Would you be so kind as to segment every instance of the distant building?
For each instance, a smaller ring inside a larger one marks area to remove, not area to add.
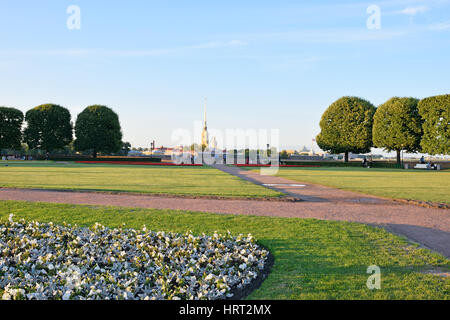
[[[152,153],[154,155],[171,155],[174,149],[175,148],[171,148],[162,146],[161,147],[154,149]]]
[[[286,149],[288,150],[285,150],[287,154],[291,155],[294,154],[298,154],[298,151],[296,150],[290,149]]]
[[[128,152],[128,156],[143,156],[143,153],[141,151],[135,150],[131,150]]]
[[[299,152],[300,155],[308,155],[310,154],[310,150],[305,147],[307,146],[304,146],[303,149],[302,148]]]
[[[319,161],[323,160],[323,156],[317,155],[301,154],[299,155],[290,155],[288,158],[288,160],[295,161]]]

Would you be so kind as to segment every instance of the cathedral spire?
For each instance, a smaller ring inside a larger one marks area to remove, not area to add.
[[[204,128],[207,129],[207,98],[205,98],[204,114]]]
[[[206,111],[207,105],[207,100],[205,97],[204,116],[204,125],[202,133],[202,145],[206,147],[209,147],[209,137],[207,127],[207,109]]]

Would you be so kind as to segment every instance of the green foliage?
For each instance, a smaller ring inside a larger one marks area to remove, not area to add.
[[[343,97],[331,104],[324,114],[320,122],[321,132],[317,137],[316,141],[320,148],[335,154],[352,152],[355,153],[364,153],[369,152],[372,145],[372,132],[373,116],[376,109],[371,103],[363,99],[356,97]]]
[[[394,97],[378,107],[374,116],[373,137],[374,146],[386,149],[388,151],[397,151],[398,158],[402,149],[408,152],[415,152],[420,151],[420,142],[422,135],[422,120],[419,114],[417,107],[419,100],[414,98],[404,98]]]
[[[76,139],[74,144],[76,151],[83,151],[92,150],[95,158],[98,152],[105,153],[115,153],[121,150],[122,146],[122,135],[121,128],[118,116],[113,110],[105,106],[98,105],[94,105],[88,107],[81,112],[76,120],[75,131]]]
[[[121,153],[126,156],[128,155],[128,154],[131,149],[131,143],[127,142],[122,142],[122,144]]]
[[[435,96],[421,100],[418,105],[419,113],[423,119],[423,136],[421,141],[422,151],[432,155],[439,154],[443,154],[447,155],[450,154],[450,94]]]
[[[287,159],[289,158],[289,154],[286,150],[282,150],[282,152],[280,154],[280,158],[283,159]]]
[[[24,129],[24,142],[27,143],[30,149],[39,149],[47,151],[51,151],[57,149],[62,149],[69,144],[70,144],[73,139],[73,130],[70,112],[65,108],[61,106],[52,104],[44,104],[27,111],[25,119],[28,127]]]
[[[5,149],[17,149],[21,148],[22,133],[21,129],[24,117],[23,113],[21,111],[14,108],[0,107],[0,150]]]

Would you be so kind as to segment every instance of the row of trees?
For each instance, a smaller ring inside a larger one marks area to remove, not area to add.
[[[53,104],[44,104],[36,107],[28,111],[25,115],[18,109],[5,107],[0,107],[0,150],[5,149],[11,149],[15,150],[20,149],[22,142],[26,143],[30,149],[36,149],[48,152],[62,149],[73,142],[74,147],[76,151],[91,152],[95,158],[99,152],[108,153],[114,153],[119,151],[122,147],[122,135],[121,128],[118,116],[115,112],[106,106],[96,105],[90,106],[85,109],[78,115],[74,128],[71,118],[70,112],[65,108],[61,106]],[[73,140],[73,131],[75,131],[75,140]],[[23,123],[25,119],[26,125],[23,129]]]
[[[421,152],[433,155],[440,154],[448,155],[450,151],[450,94],[426,98],[422,100],[412,98],[402,98],[396,97],[392,98],[377,108],[366,100],[356,97],[343,97],[333,103],[324,113],[320,123],[321,131],[316,140],[321,149],[336,154],[345,152],[345,160],[347,163],[349,153],[365,153],[370,152],[371,146],[397,152],[397,162],[400,163],[400,155],[402,150],[409,152]]]
[[[331,153],[345,153],[345,159],[347,163],[349,153],[368,153],[373,146],[397,152],[397,161],[400,162],[400,154],[402,150],[409,152],[421,152],[433,154],[450,154],[450,94],[426,98],[420,101],[414,98],[392,98],[377,108],[366,100],[356,97],[343,97],[336,101],[325,111],[320,122],[321,132],[316,139],[320,148]],[[108,107],[99,105],[89,106],[79,114],[73,128],[70,112],[64,107],[52,103],[33,108],[26,113],[25,118],[21,111],[14,108],[0,107],[0,149],[20,149],[22,141],[31,149],[36,149],[48,152],[61,149],[72,143],[76,151],[89,152],[95,157],[99,153],[116,153],[125,145],[122,141],[122,134],[118,115]],[[24,119],[27,124],[22,131]],[[73,131],[75,131],[75,139],[73,142]]]

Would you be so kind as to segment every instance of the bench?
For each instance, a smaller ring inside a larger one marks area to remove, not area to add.
[[[416,164],[414,168],[415,169],[432,169],[430,165],[431,164]]]
[[[430,165],[432,164],[417,164],[412,168],[415,169],[433,170],[441,170],[441,164],[436,164]],[[406,163],[405,165],[404,163],[404,168],[407,169],[411,168],[410,165],[411,164]]]

